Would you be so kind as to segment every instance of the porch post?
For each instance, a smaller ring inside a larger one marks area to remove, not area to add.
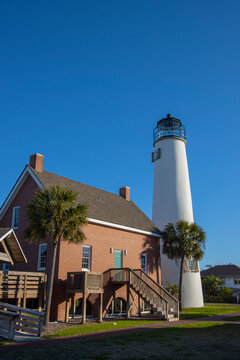
[[[129,283],[127,283],[127,305],[126,314],[126,318],[129,318],[130,314],[130,307],[129,292],[130,292]]]
[[[102,319],[103,307],[103,294],[102,291],[99,295],[99,322],[102,323]]]
[[[25,274],[24,277],[24,285],[23,300],[23,307],[26,308],[27,291],[27,274]]]
[[[88,286],[87,281],[87,277],[88,273],[86,272],[85,271],[83,275],[84,277],[83,283],[84,287],[83,292],[82,309],[82,323],[83,325],[86,321],[86,306],[87,290]]]
[[[46,308],[46,304],[47,288],[47,276],[45,273],[43,280],[44,281],[43,288],[43,304],[44,312]]]
[[[65,315],[65,322],[68,323],[69,321],[69,297],[67,293],[66,295],[66,300]]]
[[[141,318],[141,300],[139,294],[138,297],[138,314]]]
[[[87,295],[85,291],[83,293],[82,308],[82,324],[85,324],[86,322],[86,299]]]

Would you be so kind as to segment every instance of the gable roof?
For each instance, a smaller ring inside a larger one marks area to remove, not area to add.
[[[1,260],[6,262],[10,262],[11,264],[20,263],[26,263],[27,261],[22,249],[19,243],[15,233],[13,229],[9,228],[0,228],[0,250]]]
[[[240,268],[239,266],[230,264],[231,265],[218,265],[210,268],[206,270],[201,271],[201,277],[209,276],[213,275],[216,276],[240,276]]]
[[[97,223],[108,226],[111,224],[115,224],[120,226],[124,229],[141,230],[141,232],[145,232],[159,237],[161,233],[155,224],[131,201],[127,200],[120,196],[88,185],[45,171],[40,172],[29,166],[28,166],[44,188],[53,185],[58,185],[70,188],[78,193],[78,201],[87,203],[89,207],[88,212],[88,218],[89,222]]]

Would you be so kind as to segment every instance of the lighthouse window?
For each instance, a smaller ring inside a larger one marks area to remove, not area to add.
[[[195,260],[192,259],[188,261],[188,270],[191,271],[198,271],[198,262]]]
[[[155,149],[155,152],[152,152],[152,162],[157,161],[155,160],[160,159],[161,155],[161,150],[159,147],[156,151]]]
[[[188,263],[189,267],[189,271],[192,271],[193,269],[193,260],[189,260],[189,265]]]

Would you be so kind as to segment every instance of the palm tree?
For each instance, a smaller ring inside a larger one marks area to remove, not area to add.
[[[45,242],[48,240],[52,243],[52,248],[50,265],[48,277],[47,294],[45,314],[45,325],[48,325],[49,321],[50,309],[52,297],[53,283],[54,277],[57,246],[60,240],[67,241],[70,243],[80,243],[85,239],[85,235],[81,229],[81,227],[87,223],[87,206],[85,203],[77,204],[77,193],[70,189],[62,187],[58,185],[53,185],[53,186],[37,191],[34,196],[32,201],[29,202],[27,206],[27,214],[30,225],[25,232],[25,236],[28,241],[40,243]]]
[[[204,253],[203,249],[205,245],[205,233],[200,226],[194,223],[189,223],[180,219],[175,225],[173,223],[169,223],[166,225],[162,235],[163,241],[162,252],[167,255],[169,259],[173,259],[180,260],[179,292],[179,303],[180,311],[182,308],[182,279],[183,267],[184,259],[191,260],[189,259],[199,260],[203,257]]]

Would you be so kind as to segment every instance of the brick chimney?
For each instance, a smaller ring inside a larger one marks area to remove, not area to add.
[[[43,155],[37,153],[35,154],[34,154],[30,156],[29,165],[35,169],[36,170],[40,172],[44,171],[43,170],[43,157],[44,159]]]
[[[121,196],[128,201],[130,201],[130,187],[123,187],[119,189],[119,195]]]

